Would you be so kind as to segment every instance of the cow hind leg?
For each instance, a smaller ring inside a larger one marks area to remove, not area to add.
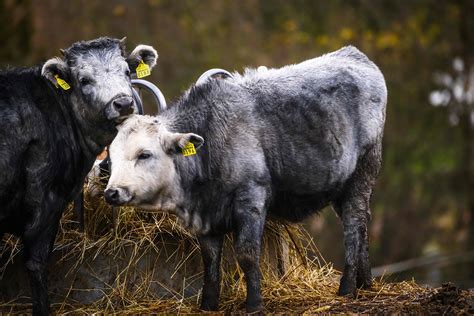
[[[356,206],[357,201],[348,202],[342,209],[343,215],[342,219],[343,223],[344,233],[345,261],[344,271],[341,280],[338,295],[355,295],[357,288],[366,288],[370,287],[372,282],[368,249],[367,225],[370,215],[370,210],[367,208],[360,208]]]
[[[370,210],[368,210],[368,215],[365,219],[365,224],[359,232],[360,236],[360,240],[358,252],[357,265],[357,273],[356,284],[358,288],[370,288],[372,285],[372,281],[371,266],[369,258],[369,246],[367,225],[370,220]]]
[[[371,217],[370,202],[373,187],[380,168],[381,156],[381,145],[378,143],[373,146],[367,152],[358,162],[356,170],[351,178],[345,186],[339,198],[333,203],[342,221],[344,233],[345,261],[343,276],[340,283],[339,291],[339,295],[355,295],[357,288],[369,288],[372,284],[371,268],[369,259],[368,238],[368,234],[367,227]]]

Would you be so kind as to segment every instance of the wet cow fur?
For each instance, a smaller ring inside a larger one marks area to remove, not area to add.
[[[259,262],[264,224],[267,217],[274,217],[297,222],[329,205],[333,206],[344,225],[345,267],[339,290],[340,295],[355,294],[357,287],[370,287],[371,279],[368,247],[367,224],[370,219],[370,198],[381,163],[381,149],[387,94],[384,78],[379,69],[362,53],[354,47],[345,47],[337,51],[299,64],[276,69],[247,70],[245,75],[223,80],[210,80],[185,92],[182,98],[157,117],[133,116],[124,122],[110,148],[111,176],[106,193],[110,203],[135,205],[149,209],[161,209],[176,213],[185,226],[197,234],[201,247],[205,271],[201,308],[207,310],[218,310],[220,287],[220,259],[224,233],[232,232],[238,261],[245,274],[247,285],[247,312],[262,310]],[[199,147],[196,155],[184,157],[179,151],[188,141]]]
[[[0,238],[5,232],[20,236],[24,245],[25,261],[31,285],[34,314],[49,314],[46,265],[51,253],[63,210],[81,191],[85,177],[92,166],[98,153],[111,142],[117,131],[116,126],[119,120],[134,112],[129,69],[135,69],[139,61],[143,59],[151,66],[155,64],[156,52],[152,47],[141,45],[126,57],[123,41],[109,38],[102,38],[86,42],[77,42],[63,52],[65,58],[54,58],[37,67],[20,69],[9,69],[0,73]],[[56,87],[55,74],[67,81],[72,88],[66,91]]]

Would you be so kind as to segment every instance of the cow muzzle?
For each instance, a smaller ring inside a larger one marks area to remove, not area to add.
[[[108,188],[104,191],[104,195],[106,202],[112,205],[117,206],[126,204],[131,201],[132,197],[132,196],[127,188],[121,187],[110,187],[112,188]]]
[[[126,118],[130,115],[134,113],[136,108],[134,100],[131,96],[121,96],[113,99],[108,105],[106,109],[106,115],[108,120],[115,120],[116,123],[120,123]]]

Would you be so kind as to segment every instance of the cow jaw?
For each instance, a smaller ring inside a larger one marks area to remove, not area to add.
[[[182,195],[177,192],[163,192],[166,190],[159,190],[153,198],[146,200],[132,199],[129,204],[140,208],[148,211],[157,212],[167,212],[171,213],[178,214],[179,202],[182,199],[175,195]]]

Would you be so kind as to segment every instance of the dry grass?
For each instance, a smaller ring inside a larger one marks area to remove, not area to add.
[[[163,236],[172,236],[176,242],[173,253],[165,253],[168,262],[174,262],[174,274],[184,270],[188,261],[200,253],[194,237],[180,227],[175,217],[170,215],[146,213],[125,207],[121,209],[117,229],[113,229],[111,209],[100,199],[88,199],[86,205],[86,233],[76,232],[72,211],[68,210],[62,218],[55,250],[62,254],[59,264],[70,264],[69,274],[73,275],[80,268],[99,256],[106,256],[124,264],[113,282],[102,290],[102,298],[89,305],[83,305],[70,299],[67,293],[61,302],[51,305],[57,314],[89,314],[128,313],[132,314],[167,313],[199,313],[199,293],[191,296],[183,295],[189,284],[196,284],[201,276],[185,274],[181,291],[170,288],[167,297],[159,297],[153,290],[157,283],[153,276],[160,264],[149,264],[146,268],[136,269],[141,259],[148,254],[163,254],[163,244],[167,242]],[[414,282],[388,283],[378,279],[371,290],[359,291],[359,296],[355,299],[340,297],[336,295],[341,274],[323,259],[309,235],[300,227],[271,222],[265,227],[264,250],[261,265],[263,277],[262,288],[266,311],[274,313],[285,313],[289,312],[308,313],[343,312],[347,313],[414,312],[425,312],[428,300],[437,290],[422,287]],[[245,284],[242,272],[237,265],[232,250],[224,253],[221,311],[242,313],[245,296]],[[4,264],[0,269],[0,273],[5,272],[5,267],[17,259],[21,246],[16,238],[6,236],[2,254]],[[16,301],[0,303],[0,311],[18,313],[29,312],[31,306]],[[278,268],[277,250],[287,246],[288,256],[284,275]],[[224,247],[231,250],[232,244],[229,237]],[[66,292],[82,290],[72,287]],[[131,275],[135,275],[135,282],[130,283]],[[306,241],[303,248],[301,240]]]

